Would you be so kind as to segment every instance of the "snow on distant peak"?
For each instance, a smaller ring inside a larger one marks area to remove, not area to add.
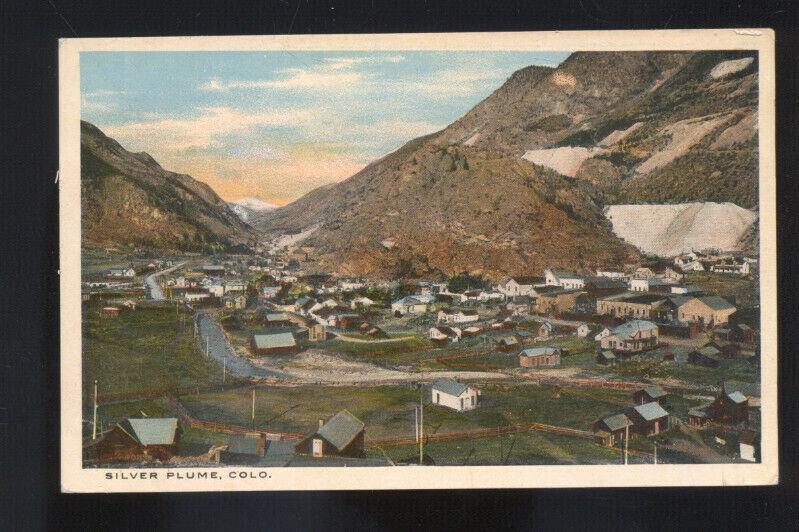
[[[277,208],[277,205],[271,204],[263,201],[257,198],[248,197],[229,202],[228,204],[231,209],[242,221],[247,222],[249,221],[251,215],[253,214],[270,210]]]
[[[232,204],[241,206],[251,210],[259,211],[272,209],[277,208],[277,205],[271,204],[257,198],[251,197],[246,197],[230,202]]]

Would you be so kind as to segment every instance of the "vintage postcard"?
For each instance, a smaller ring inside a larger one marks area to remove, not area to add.
[[[727,485],[777,483],[777,370],[773,31],[717,30],[169,38],[65,39],[60,44],[61,404],[62,490],[81,492]]]

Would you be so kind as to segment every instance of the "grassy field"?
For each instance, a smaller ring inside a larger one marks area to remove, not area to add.
[[[604,367],[603,371],[623,379],[651,379],[674,378],[690,383],[701,385],[716,385],[725,380],[738,380],[748,382],[757,382],[757,368],[745,359],[740,358],[722,361],[720,368],[708,368],[685,363],[679,364],[673,361],[663,361],[655,357],[623,361],[614,367]]]
[[[184,386],[215,384],[221,380],[221,370],[214,361],[206,359],[198,348],[193,334],[191,316],[186,316],[186,328],[182,328],[174,307],[152,307],[140,306],[135,310],[124,311],[117,317],[100,317],[98,304],[84,307],[83,340],[83,367],[84,389],[87,393],[93,379],[98,379],[101,394],[126,393],[149,389],[157,389]]]
[[[688,285],[696,285],[708,293],[713,294],[717,294],[730,300],[734,299],[737,307],[742,308],[753,307],[758,301],[758,288],[756,280],[734,275],[710,272],[686,272],[683,282]]]
[[[256,392],[256,426],[275,431],[306,432],[315,428],[318,418],[327,418],[346,408],[367,425],[367,439],[380,439],[412,437],[414,433],[414,407],[419,403],[419,391],[410,386],[354,387],[261,387]],[[539,422],[588,430],[599,417],[615,412],[631,404],[629,392],[596,388],[562,388],[559,397],[553,387],[528,384],[482,384],[483,404],[473,411],[458,413],[443,407],[431,405],[425,408],[425,423],[428,433],[445,433],[531,422]],[[249,425],[251,413],[251,390],[241,389],[218,393],[185,396],[181,399],[188,410],[198,419]],[[430,401],[425,393],[425,403]]]
[[[432,356],[426,353],[432,348],[432,344],[425,338],[418,336],[412,338],[389,342],[379,342],[369,343],[344,341],[335,339],[323,343],[315,344],[320,348],[326,349],[369,362],[385,365],[411,365],[423,358],[428,358]]]
[[[425,445],[425,454],[434,460],[437,465],[540,465],[563,464],[610,464],[621,463],[622,459],[619,450],[595,445],[587,440],[533,431],[500,436],[457,440],[441,442],[431,442]],[[367,449],[368,455],[382,458],[383,452],[395,461],[418,459],[418,447],[410,445]],[[633,457],[630,463],[642,463],[641,459]]]

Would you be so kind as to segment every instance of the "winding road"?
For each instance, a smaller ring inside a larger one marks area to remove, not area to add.
[[[145,278],[145,285],[147,286],[149,298],[150,300],[159,301],[164,300],[165,298],[160,286],[157,281],[157,277],[171,272],[183,266],[186,262],[184,261],[169,268],[152,273]]]

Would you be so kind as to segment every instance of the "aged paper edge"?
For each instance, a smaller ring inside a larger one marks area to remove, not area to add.
[[[777,342],[775,92],[774,33],[772,29],[715,29],[711,30],[643,30],[550,32],[346,35],[119,38],[61,39],[59,43],[60,226],[61,396],[61,487],[63,492],[118,492],[424,489],[688,486],[766,485],[778,483],[777,400]],[[218,468],[82,469],[81,434],[81,352],[80,249],[81,225],[80,202],[80,86],[79,53],[85,51],[210,51],[309,50],[350,51],[475,50],[584,51],[725,50],[734,49],[759,51],[759,155],[762,435],[762,460],[760,464],[655,465],[471,466],[319,468]],[[196,480],[164,479],[168,472],[218,472],[219,479]],[[105,473],[158,472],[159,479],[110,480]],[[270,478],[240,478],[265,470]]]

